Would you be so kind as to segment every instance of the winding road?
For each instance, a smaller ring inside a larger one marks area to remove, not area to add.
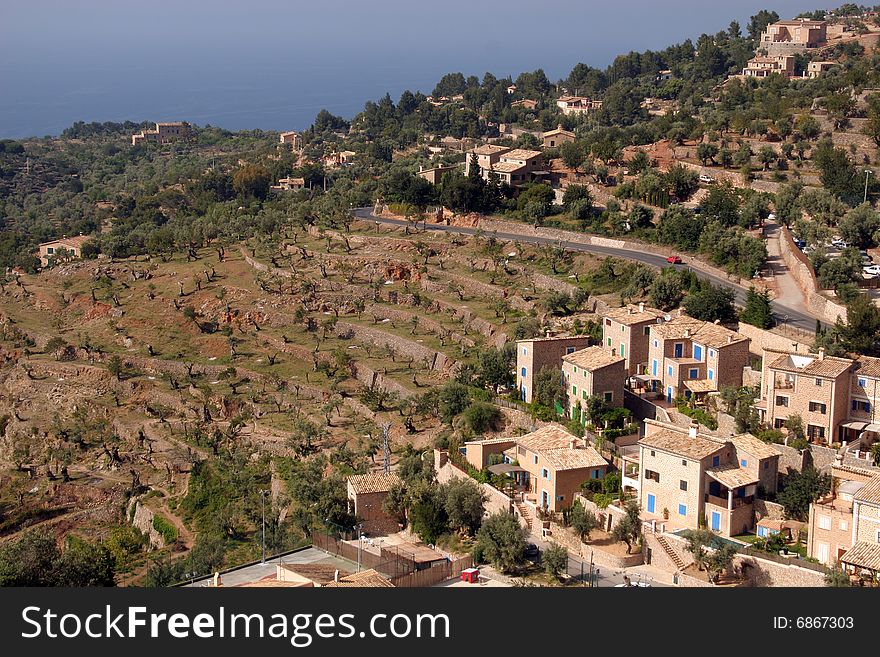
[[[504,240],[543,245],[550,244],[572,251],[593,253],[617,257],[643,263],[656,268],[670,267],[664,256],[637,250],[570,242],[553,238],[514,233],[492,232],[495,237]],[[779,301],[772,301],[771,305],[777,321],[810,332],[815,330],[817,317],[810,312],[801,299],[795,300],[788,300],[784,303]],[[696,270],[701,277],[709,280],[715,285],[726,287],[734,290],[736,303],[740,306],[744,305],[748,289],[717,275],[701,270]],[[411,226],[411,222],[374,215],[372,208],[357,208],[352,211],[357,219],[402,227]],[[474,235],[479,229],[451,225],[426,223],[423,230],[466,235]],[[678,264],[676,268],[689,268],[687,264]]]

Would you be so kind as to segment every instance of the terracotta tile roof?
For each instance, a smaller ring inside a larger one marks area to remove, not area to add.
[[[871,543],[863,541],[859,541],[839,559],[846,564],[872,570],[880,570],[880,543]]]
[[[635,324],[647,322],[656,322],[657,320],[665,317],[667,313],[657,309],[645,306],[641,311],[638,306],[630,304],[623,307],[610,310],[604,316],[624,325],[629,326]]]
[[[685,337],[692,337],[704,322],[687,316],[682,315],[671,319],[670,321],[660,324],[651,327],[651,336],[663,339],[681,339]]]
[[[856,368],[855,375],[864,376],[876,378],[880,378],[880,358],[877,358],[860,355],[856,361]]]
[[[525,160],[529,160],[542,155],[541,151],[522,149],[515,149],[503,154],[502,159]]]
[[[648,447],[657,449],[695,460],[700,460],[722,449],[724,444],[701,437],[694,438],[689,435],[667,429],[663,429],[639,440],[639,444]]]
[[[775,352],[780,354],[776,359],[769,363],[769,368],[784,371],[812,376],[834,378],[847,371],[852,367],[854,360],[829,356],[821,358],[817,355],[807,354],[796,354],[785,352]],[[772,350],[764,350],[769,352]]]
[[[781,451],[771,444],[767,443],[748,433],[732,436],[731,441],[738,450],[742,450],[759,459],[768,458],[781,455]]]
[[[485,144],[473,149],[472,153],[479,155],[490,155],[502,153],[506,153],[511,150],[510,147],[491,144]]]
[[[694,379],[692,380],[685,380],[684,383],[685,387],[692,392],[697,393],[713,392],[719,389],[716,382],[705,379]]]
[[[859,492],[854,495],[854,499],[861,502],[880,505],[880,475],[875,476],[860,489]]]
[[[553,130],[547,131],[543,133],[543,137],[551,136],[556,135],[565,135],[573,137],[576,135],[573,132],[563,129],[560,127]]]
[[[284,563],[280,568],[322,585],[334,581],[335,576],[344,577],[348,576],[352,573],[344,570],[340,570],[333,566],[325,564],[312,563],[294,564]]]
[[[590,338],[587,336],[551,336],[549,337],[539,337],[517,340],[517,344],[522,343],[537,343],[568,340],[566,341],[572,341],[579,340],[588,342]]]
[[[363,588],[393,588],[394,586],[389,579],[372,569],[368,569],[363,571],[342,577],[337,581],[331,581],[324,586],[330,588],[352,587]]]
[[[362,494],[382,492],[388,492],[399,480],[397,473],[372,472],[361,475],[351,475],[346,479],[356,494]]]
[[[607,461],[591,446],[587,446],[574,449],[569,448],[555,449],[541,451],[540,455],[546,463],[557,470],[570,470],[584,468],[593,468],[607,466]]]
[[[759,479],[749,471],[734,464],[728,464],[707,469],[707,474],[714,479],[729,488],[736,488],[752,484],[758,483]]]
[[[722,348],[728,344],[738,343],[749,339],[741,334],[714,323],[705,322],[692,337],[694,341],[709,347]]]
[[[63,245],[67,245],[76,247],[80,247],[92,238],[91,236],[79,235],[78,236],[66,237],[40,244],[39,247],[50,246],[57,244]]]
[[[570,448],[572,440],[577,441],[583,445],[583,440],[577,438],[562,427],[554,424],[550,424],[540,428],[530,433],[517,437],[512,438],[516,443],[534,452],[553,449]]]
[[[491,170],[493,170],[499,173],[513,173],[525,168],[524,165],[511,162],[502,162],[504,161],[495,163],[491,166]]]
[[[233,585],[233,588],[300,588],[313,586],[312,582],[296,581],[279,581],[272,575],[260,580]]]
[[[600,369],[626,361],[623,357],[613,354],[611,350],[601,346],[592,346],[574,352],[563,357],[563,361],[582,368],[589,371]]]

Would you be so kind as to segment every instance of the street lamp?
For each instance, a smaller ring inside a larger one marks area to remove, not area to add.
[[[358,553],[357,572],[360,572],[361,568],[361,559],[362,541],[364,537],[362,530],[364,523],[357,524],[358,536]]]
[[[266,561],[266,555],[265,532],[265,510],[264,506],[265,502],[265,496],[269,491],[262,489],[260,491],[262,524],[262,553],[261,564],[265,565]]]
[[[874,170],[865,169],[865,180],[864,195],[863,202],[866,202],[867,200],[868,182],[869,176],[874,174]]]

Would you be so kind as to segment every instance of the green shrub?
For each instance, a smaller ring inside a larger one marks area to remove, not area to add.
[[[169,521],[159,514],[155,514],[152,523],[153,528],[161,534],[167,546],[176,542],[178,538],[178,533],[176,527]]]

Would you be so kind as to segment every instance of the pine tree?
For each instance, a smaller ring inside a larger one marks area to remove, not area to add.
[[[765,329],[772,327],[774,323],[773,315],[768,292],[764,291],[759,292],[753,286],[747,293],[745,306],[743,310],[740,314],[740,321],[746,323]]]

